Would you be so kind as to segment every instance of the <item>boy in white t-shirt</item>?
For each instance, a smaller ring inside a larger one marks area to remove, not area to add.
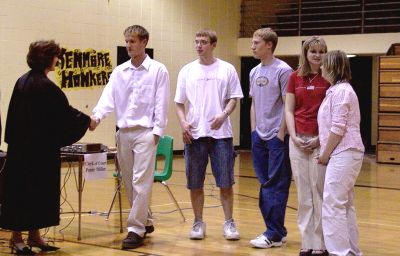
[[[214,30],[202,30],[197,32],[194,43],[199,58],[183,67],[179,73],[175,98],[176,112],[180,121],[183,136],[187,182],[187,186],[190,191],[192,205],[195,217],[193,226],[190,235],[190,239],[204,239],[206,227],[202,217],[204,202],[204,192],[203,188],[208,160],[210,156],[213,175],[220,190],[220,197],[225,217],[225,222],[223,226],[224,236],[227,240],[238,240],[240,237],[232,217],[233,205],[234,164],[233,135],[229,116],[234,110],[238,99],[243,97],[238,75],[233,65],[214,57],[213,52],[217,43],[217,36]],[[185,103],[189,109],[185,116]]]

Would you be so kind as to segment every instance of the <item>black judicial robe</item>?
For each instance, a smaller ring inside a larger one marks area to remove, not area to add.
[[[6,165],[4,170],[3,198],[0,211],[0,228],[16,231],[23,231],[59,225],[60,199],[60,169],[61,165],[60,154],[60,147],[72,144],[79,140],[85,133],[90,123],[90,117],[70,106],[64,93],[43,73],[31,70],[19,78],[15,85],[9,106],[5,129],[5,141],[8,145]]]

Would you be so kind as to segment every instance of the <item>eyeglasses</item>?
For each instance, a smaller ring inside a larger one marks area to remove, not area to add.
[[[209,44],[207,43],[211,43],[209,41],[205,40],[195,40],[194,43],[196,46],[199,45],[203,46]]]

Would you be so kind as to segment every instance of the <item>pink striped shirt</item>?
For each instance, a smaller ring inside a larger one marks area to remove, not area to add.
[[[326,95],[319,109],[318,114],[319,137],[322,153],[328,142],[329,131],[343,137],[334,150],[331,155],[334,155],[348,149],[353,149],[364,152],[364,146],[362,142],[360,131],[360,122],[361,118],[360,113],[358,98],[351,85],[347,82],[340,82],[334,85],[333,85],[327,90]]]

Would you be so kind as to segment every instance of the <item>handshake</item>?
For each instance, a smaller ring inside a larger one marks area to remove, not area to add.
[[[94,131],[99,124],[100,123],[100,119],[97,117],[93,115],[89,118],[91,118],[90,125],[89,124],[89,129],[90,131]]]

